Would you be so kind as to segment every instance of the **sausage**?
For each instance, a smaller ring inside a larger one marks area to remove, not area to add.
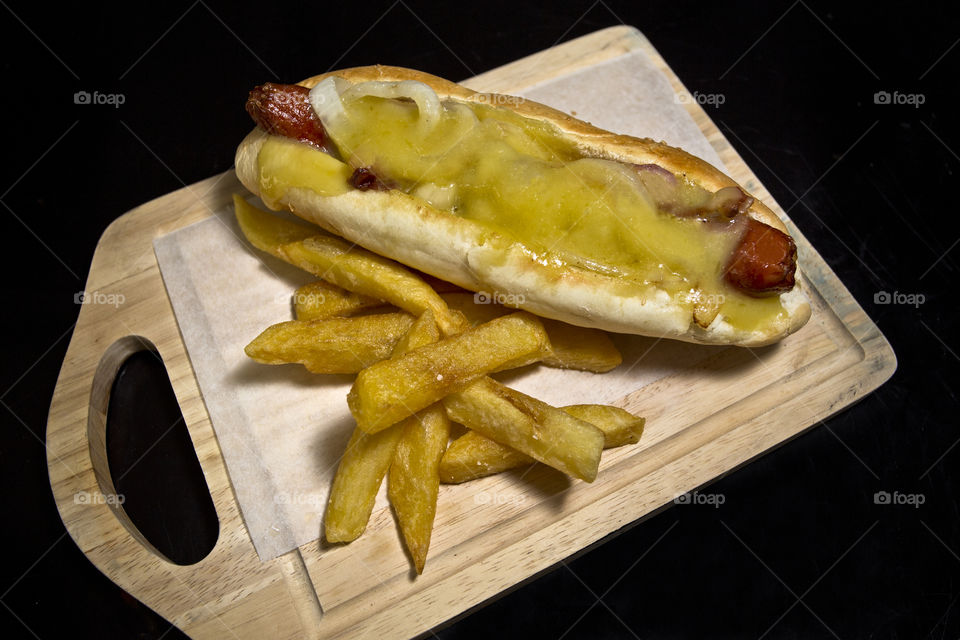
[[[796,244],[790,236],[766,224],[744,215],[742,218],[745,229],[739,243],[734,250],[725,272],[725,280],[738,290],[754,297],[765,297],[788,291],[794,288],[797,257]]]
[[[796,245],[789,236],[743,213],[754,200],[735,187],[718,190],[704,206],[690,212],[672,212],[680,216],[694,214],[706,222],[735,221],[746,226],[741,238],[725,270],[725,279],[734,288],[754,297],[774,295],[792,289],[795,281],[796,261]],[[329,139],[321,121],[314,111],[309,100],[309,89],[298,85],[266,83],[251,90],[245,108],[256,124],[269,133],[303,141],[327,152],[332,151],[327,145]],[[362,190],[383,190],[391,188],[368,168],[358,168],[351,178],[351,185]],[[675,177],[666,170],[656,165],[639,165],[637,170],[663,174],[672,179],[668,184],[675,185]]]
[[[268,82],[253,89],[250,93],[246,103],[246,110],[256,124],[268,133],[291,138],[308,143],[325,151],[329,151],[326,145],[328,137],[321,121],[314,111],[309,99],[309,89],[298,85],[272,83]]]

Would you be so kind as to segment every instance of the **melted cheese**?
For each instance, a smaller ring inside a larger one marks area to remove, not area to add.
[[[277,209],[277,202],[290,186],[307,186],[323,196],[333,196],[347,192],[352,188],[348,182],[353,171],[348,165],[325,153],[307,144],[288,138],[272,135],[267,141],[258,157],[260,192],[265,203]]]

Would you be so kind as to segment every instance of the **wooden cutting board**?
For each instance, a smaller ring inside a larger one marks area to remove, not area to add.
[[[194,638],[406,637],[416,635],[477,605],[675,499],[773,448],[863,397],[893,375],[897,361],[887,341],[812,246],[787,220],[797,242],[814,317],[802,331],[775,346],[755,350],[723,349],[626,397],[623,405],[647,417],[648,429],[639,445],[606,451],[597,482],[566,485],[545,469],[533,470],[520,486],[509,473],[442,490],[426,574],[413,578],[389,510],[375,513],[365,535],[350,545],[331,547],[315,541],[268,562],[261,562],[248,535],[153,253],[153,239],[209,217],[242,188],[230,170],[147,203],[123,215],[106,230],[96,250],[85,290],[123,294],[124,305],[83,305],[55,390],[46,431],[51,486],[64,524],[77,545],[105,575]],[[165,363],[219,516],[220,534],[214,550],[191,567],[168,563],[137,531],[118,504],[77,504],[78,492],[114,494],[105,452],[105,418],[111,384],[120,364],[129,354],[155,347]],[[638,50],[645,52],[681,95],[687,91],[645,37],[632,27],[615,27],[591,34],[481,75],[465,83],[475,90],[508,93]],[[684,104],[727,167],[730,175],[787,219],[783,212],[695,100]],[[540,493],[527,501],[519,486]]]

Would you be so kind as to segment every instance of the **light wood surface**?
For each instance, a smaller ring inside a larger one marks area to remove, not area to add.
[[[806,239],[787,221],[798,245],[815,314],[806,328],[778,345],[755,350],[720,349],[700,363],[631,394],[621,404],[647,417],[648,428],[639,445],[605,451],[599,478],[593,484],[569,483],[547,468],[535,468],[522,481],[508,473],[457,486],[442,486],[431,550],[424,575],[414,579],[389,509],[375,513],[365,535],[351,545],[329,546],[316,541],[266,563],[260,562],[247,532],[152,250],[153,239],[210,216],[242,188],[230,171],[144,204],[119,218],[105,232],[94,255],[86,290],[126,296],[123,306],[83,305],[62,368],[49,414],[47,437],[50,482],[65,526],[80,549],[108,577],[194,638],[259,638],[410,637],[458,615],[645,516],[685,492],[701,486],[791,438],[870,392],[892,375],[897,361],[886,340]],[[164,361],[218,513],[220,530],[215,549],[193,566],[174,566],[148,544],[117,505],[77,503],[78,492],[113,494],[104,448],[105,415],[112,378],[124,357],[141,348],[156,348]],[[651,45],[635,28],[617,27],[600,31],[473,78],[465,84],[478,90],[508,93],[637,49],[645,51],[679,92],[685,89]],[[689,101],[684,104],[738,182],[786,217],[699,105]]]

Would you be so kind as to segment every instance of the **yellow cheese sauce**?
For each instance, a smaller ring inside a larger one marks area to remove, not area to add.
[[[736,328],[753,329],[784,313],[778,296],[756,300],[726,285],[721,274],[739,238],[736,233],[691,217],[683,218],[657,211],[633,168],[614,162],[585,156],[553,126],[517,115],[509,109],[445,101],[442,117],[431,132],[423,129],[416,102],[367,96],[346,102],[346,116],[330,134],[346,164],[303,143],[271,137],[260,151],[261,186],[268,198],[278,198],[288,186],[308,187],[323,195],[335,195],[349,189],[348,179],[354,167],[369,167],[380,179],[426,201],[437,208],[480,223],[526,246],[539,262],[562,262],[665,289],[705,326],[719,313]]]
[[[266,204],[274,204],[290,186],[309,187],[321,195],[328,196],[338,195],[349,191],[351,187],[348,181],[353,171],[349,166],[333,157],[314,148],[307,144],[285,137],[273,136],[267,140],[258,156],[259,178],[261,195]]]

